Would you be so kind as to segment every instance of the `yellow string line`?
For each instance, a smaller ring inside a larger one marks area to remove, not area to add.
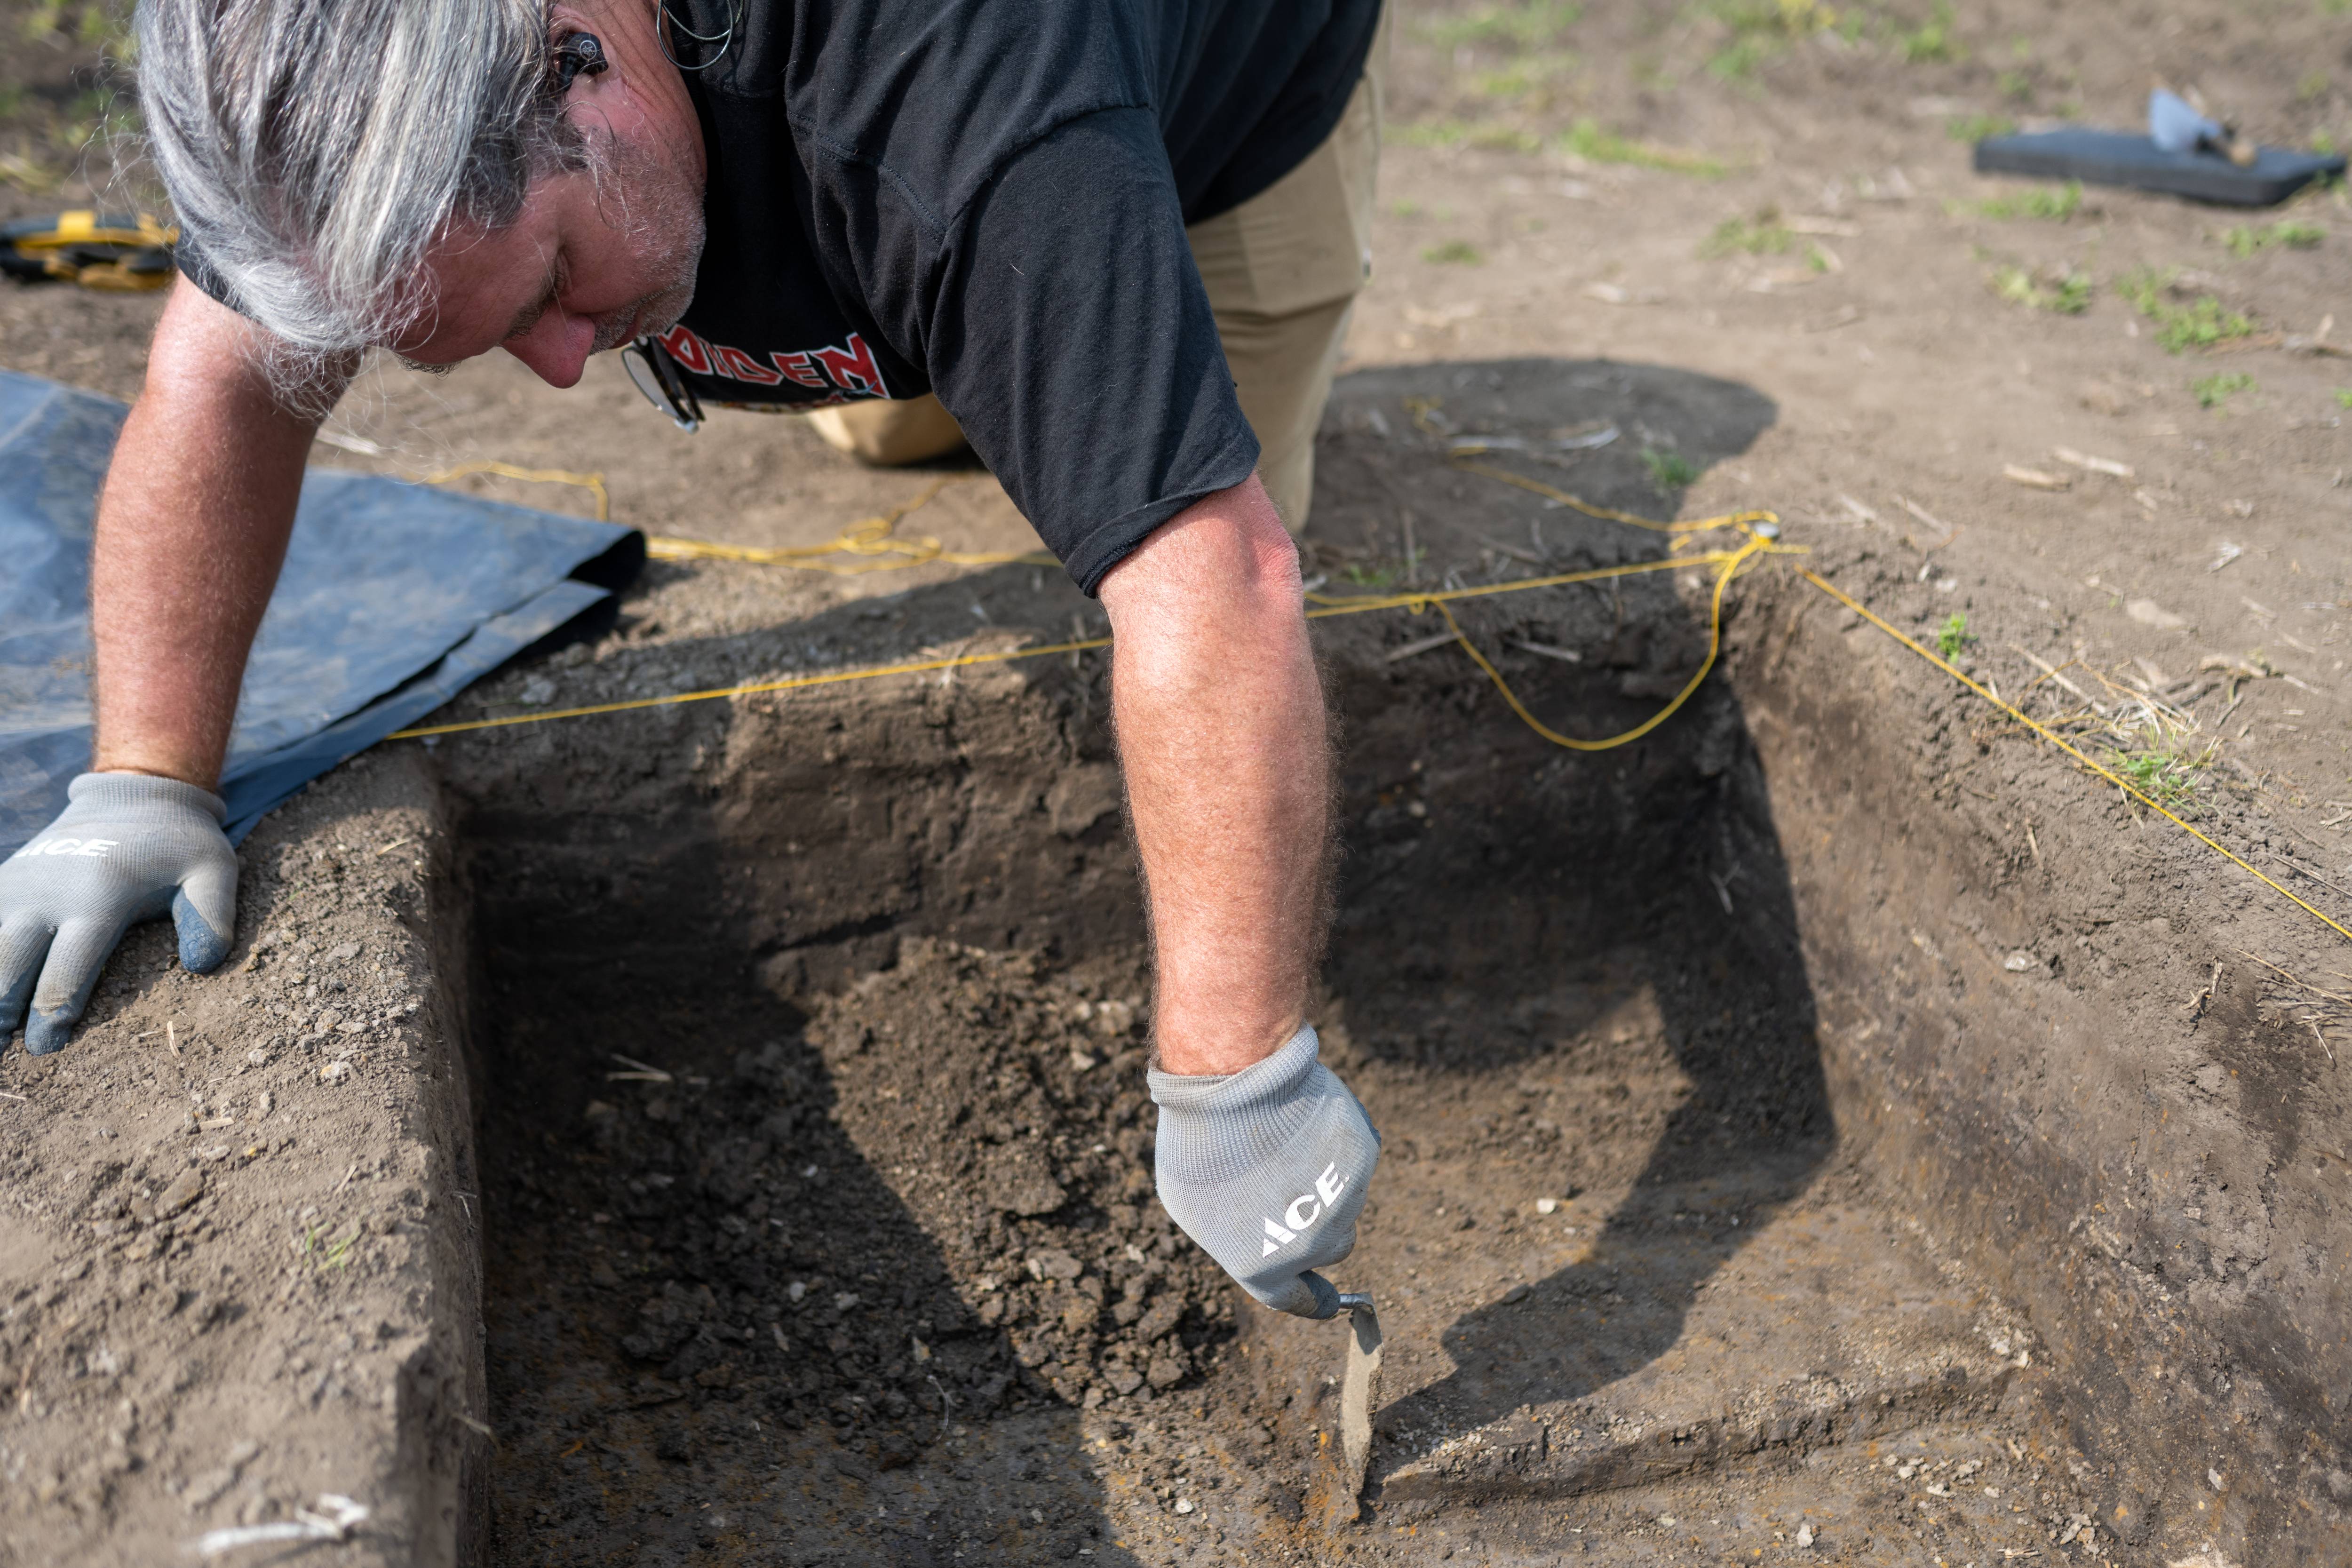
[[[1008,662],[1109,647],[1111,638],[1101,637],[793,677],[782,679],[539,712],[404,729],[384,737],[388,740],[412,739],[556,721],[901,675],[928,673],[985,664]],[[1735,552],[1723,552],[1675,561],[1651,562],[1504,584],[1395,595],[1376,595],[1326,601],[1322,607],[1307,611],[1306,618],[1313,620],[1391,608],[1441,605],[1444,601],[1734,560]]]
[[[1697,689],[1715,666],[1720,650],[1723,598],[1729,583],[1744,563],[1774,549],[1769,539],[1753,535],[1743,548],[1722,556],[1712,595],[1708,648],[1701,666],[1671,701],[1643,723],[1617,735],[1596,741],[1584,741],[1559,733],[1537,720],[1483,652],[1465,636],[1448,605],[1441,602],[1435,605],[1462,647],[1485,672],[1517,716],[1542,738],[1562,747],[1583,752],[1605,752],[1644,737],[1677,711]]]
[[[2176,826],[2305,911],[2347,941],[2352,941],[2352,930],[2343,925],[2111,770],[2091,758],[2063,737],[2004,700],[1811,570],[1799,567],[1801,576],[2073,759],[2084,767]]]
[[[825,544],[807,547],[754,547],[660,535],[647,537],[647,556],[666,560],[713,559],[778,565],[839,575],[902,569],[933,562],[969,565],[1058,563],[1053,556],[1038,552],[951,552],[937,538],[901,539],[892,531],[900,521],[934,500],[943,489],[971,476],[950,475],[937,479],[908,503],[851,524]],[[496,460],[469,461],[424,477],[418,482],[435,486],[474,475],[490,475],[526,482],[562,484],[587,489],[594,497],[596,520],[611,521],[610,496],[602,472],[526,468]],[[822,557],[836,554],[895,557],[859,566],[825,563]]]
[[[583,473],[559,469],[528,469],[492,459],[466,462],[425,477],[416,482],[428,485],[440,485],[470,476],[485,474],[529,482],[567,484],[590,490],[595,498],[595,517],[598,521],[610,521],[610,499],[602,472]]]

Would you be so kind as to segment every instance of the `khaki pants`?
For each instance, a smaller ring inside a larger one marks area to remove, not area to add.
[[[1354,297],[1369,275],[1373,194],[1382,113],[1382,88],[1392,11],[1385,10],[1364,73],[1334,132],[1302,163],[1248,203],[1189,228],[1188,239],[1208,294],[1243,411],[1262,445],[1259,475],[1286,526],[1295,534],[1306,524],[1311,501],[1316,432],[1342,349]],[[953,450],[963,439],[959,426],[933,395],[911,400],[862,402],[820,409],[808,417],[826,442],[871,464],[913,463]]]

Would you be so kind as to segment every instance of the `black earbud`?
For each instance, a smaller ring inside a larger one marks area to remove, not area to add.
[[[591,33],[576,32],[564,36],[558,43],[552,61],[556,89],[560,93],[567,91],[579,75],[595,76],[609,68],[610,63],[598,38]]]

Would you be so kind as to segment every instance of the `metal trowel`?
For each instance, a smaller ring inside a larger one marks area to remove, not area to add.
[[[1365,1484],[1372,1440],[1372,1424],[1379,1399],[1383,1336],[1370,1294],[1340,1293],[1339,1300],[1350,1325],[1350,1338],[1342,1384],[1339,1414],[1343,1485],[1336,1511],[1340,1521],[1352,1521],[1359,1516],[1360,1494]]]

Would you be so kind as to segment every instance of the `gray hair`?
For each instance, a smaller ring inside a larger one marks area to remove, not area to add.
[[[233,306],[278,341],[272,354],[282,387],[415,328],[435,308],[413,285],[428,247],[454,218],[499,228],[517,218],[534,174],[583,163],[585,152],[549,83],[551,47],[543,0],[141,0],[137,20],[139,88],[152,159],[175,208],[184,244]]]

